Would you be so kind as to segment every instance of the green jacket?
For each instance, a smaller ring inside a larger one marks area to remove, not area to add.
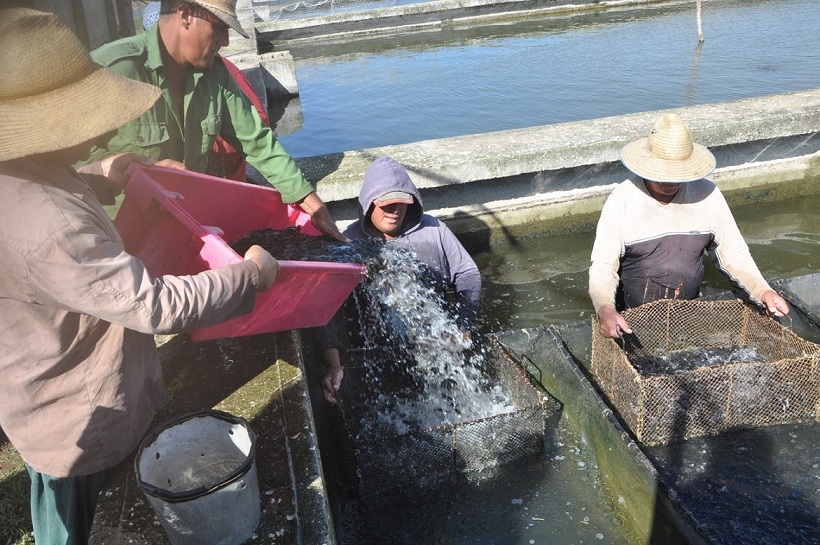
[[[98,138],[90,158],[81,164],[89,163],[115,153],[131,152],[147,156],[154,160],[171,159],[182,162],[192,171],[205,172],[209,153],[218,134],[247,157],[247,161],[263,174],[266,178],[282,195],[284,202],[292,203],[300,200],[313,191],[312,185],[307,181],[294,161],[277,140],[269,126],[265,124],[218,56],[209,70],[189,69],[186,75],[184,105],[184,128],[177,114],[166,80],[160,49],[158,25],[154,25],[144,33],[109,43],[92,52],[93,59],[98,63],[121,75],[156,85],[162,89],[162,95],[152,108],[116,131]]]

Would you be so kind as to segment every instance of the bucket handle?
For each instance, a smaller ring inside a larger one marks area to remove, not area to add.
[[[134,462],[137,487],[145,493],[158,498],[168,503],[177,503],[196,499],[226,486],[237,480],[247,473],[250,469],[255,457],[256,435],[245,418],[238,417],[225,412],[212,409],[201,409],[173,417],[157,425],[149,431],[143,439]],[[142,481],[140,476],[139,463],[145,448],[154,442],[165,429],[191,419],[205,416],[209,416],[223,421],[242,426],[247,432],[250,438],[250,450],[244,462],[238,467],[214,485],[209,487],[203,486],[184,492],[171,492]]]

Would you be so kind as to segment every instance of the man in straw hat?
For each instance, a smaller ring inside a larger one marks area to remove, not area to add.
[[[100,137],[89,161],[98,160],[112,153],[131,152],[146,155],[161,165],[180,167],[203,173],[207,171],[209,155],[217,135],[245,155],[247,159],[281,194],[285,203],[298,203],[301,209],[311,215],[313,224],[322,232],[340,240],[344,240],[321,199],[241,90],[218,54],[220,48],[229,44],[229,28],[247,37],[235,15],[236,0],[162,0],[158,22],[143,33],[107,44],[91,53],[95,61],[126,77],[153,84],[162,89],[162,96],[150,109],[118,130]]]
[[[100,202],[113,202],[114,190],[126,182],[125,168],[137,155],[117,155],[86,167],[82,176],[69,165],[90,151],[91,140],[143,113],[161,93],[156,87],[118,76],[95,64],[79,40],[53,15],[29,9],[0,9],[0,185],[0,425],[25,462],[31,478],[31,512],[37,545],[87,543],[97,499],[107,471],[126,458],[142,438],[164,398],[163,378],[153,333],[174,333],[215,323],[252,311],[256,293],[269,287],[278,273],[278,263],[258,246],[248,250],[244,262],[192,276],[152,278],[139,260],[123,251],[122,240]]]
[[[633,332],[618,311],[662,299],[693,299],[698,297],[704,274],[703,253],[708,252],[716,267],[727,276],[733,286],[741,288],[770,315],[783,316],[790,311],[787,302],[771,289],[756,265],[723,196],[715,184],[705,178],[715,169],[716,160],[708,148],[693,142],[688,127],[679,114],[664,114],[656,120],[648,136],[626,145],[621,151],[621,162],[634,174],[615,188],[605,203],[598,223],[589,272],[589,292],[599,320],[601,333],[611,339]]]

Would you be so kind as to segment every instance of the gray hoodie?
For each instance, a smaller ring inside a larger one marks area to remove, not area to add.
[[[390,157],[379,157],[368,167],[359,196],[359,219],[348,227],[343,233],[350,239],[358,239],[368,237],[382,237],[369,220],[375,199],[389,192],[401,191],[413,195],[414,203],[409,205],[401,234],[388,242],[402,245],[410,249],[425,263],[440,274],[444,282],[456,292],[459,311],[459,324],[469,328],[474,328],[481,290],[481,276],[474,261],[449,228],[441,221],[424,213],[422,200],[419,191],[402,165]]]
[[[350,239],[381,238],[381,234],[375,229],[370,220],[374,200],[387,193],[397,191],[408,193],[413,196],[414,203],[408,206],[403,229],[398,237],[388,240],[388,244],[400,244],[412,250],[436,275],[436,287],[442,291],[450,289],[456,291],[457,319],[458,325],[471,331],[475,328],[481,290],[481,277],[476,264],[452,232],[444,223],[429,215],[424,214],[422,200],[419,192],[403,166],[390,157],[381,157],[373,162],[367,170],[359,196],[359,219],[350,225],[343,233]],[[320,348],[335,347],[341,351],[345,349],[339,338],[343,321],[344,305],[326,327],[317,328],[317,338]]]

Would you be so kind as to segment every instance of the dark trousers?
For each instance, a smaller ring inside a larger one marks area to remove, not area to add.
[[[31,481],[31,515],[36,545],[86,545],[90,537],[92,523],[99,493],[104,484],[108,471],[77,477],[59,478],[40,473],[26,464]]]

